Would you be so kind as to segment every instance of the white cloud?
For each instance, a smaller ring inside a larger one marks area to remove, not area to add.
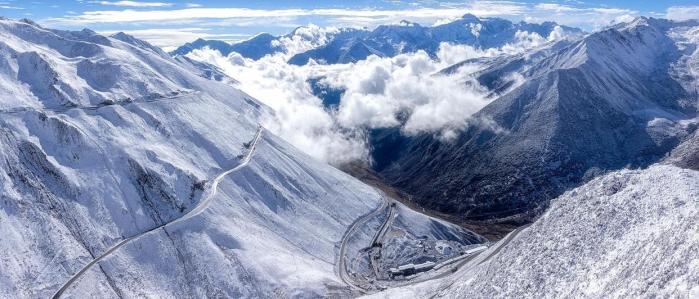
[[[295,54],[303,52],[326,44],[332,36],[341,31],[335,27],[320,27],[314,24],[310,24],[305,26],[301,26],[295,29],[290,35],[284,36],[272,42],[281,46],[286,50],[286,56],[289,57]]]
[[[146,40],[156,46],[163,47],[166,51],[172,49],[172,47],[186,43],[199,38],[205,38],[223,40],[229,41],[238,40],[248,37],[247,35],[237,34],[214,34],[210,33],[208,28],[190,27],[185,28],[158,28],[150,29],[128,30],[120,30],[100,31],[100,33],[108,35],[121,31],[141,39]]]
[[[485,51],[462,45],[442,44],[435,61],[423,52],[404,54],[391,58],[381,58],[372,56],[365,60],[350,64],[323,65],[312,62],[304,66],[288,65],[285,60],[293,53],[336,29],[308,26],[296,31],[297,38],[291,37],[283,45],[287,46],[287,53],[264,57],[257,61],[244,58],[235,52],[225,58],[217,51],[207,49],[191,52],[188,57],[215,64],[240,82],[240,88],[274,109],[276,113],[265,120],[265,126],[307,153],[319,159],[336,165],[351,161],[367,159],[369,151],[366,143],[365,134],[367,128],[398,127],[406,134],[430,133],[446,139],[451,138],[469,125],[477,125],[501,132],[495,123],[487,119],[473,119],[472,115],[493,99],[488,91],[469,76],[482,67],[475,63],[463,65],[454,75],[439,74],[440,70],[457,62],[472,58],[513,53],[541,46],[553,39],[566,38],[560,34],[543,37],[533,33],[519,32],[517,42],[502,48]],[[331,110],[324,107],[320,99],[314,95],[308,83],[309,79],[323,77],[323,84],[344,92],[337,110]],[[509,74],[509,79],[517,86],[523,82],[519,74]],[[397,116],[401,113],[406,117],[400,120]]]
[[[285,55],[268,56],[258,61],[247,59],[236,53],[232,53],[228,57],[224,57],[217,51],[206,49],[190,52],[189,57],[216,65],[241,82],[240,88],[274,109],[276,114],[268,117],[262,122],[266,128],[290,142],[308,154],[321,160],[334,164],[341,164],[345,162],[356,160],[367,160],[368,153],[362,133],[339,127],[331,112],[325,110],[320,102],[312,93],[306,81],[316,71],[312,68],[292,66],[287,64]]]
[[[668,19],[681,20],[699,19],[699,6],[673,6],[667,9],[666,16]]]
[[[3,9],[8,9],[21,10],[25,9],[22,7],[12,6],[8,5],[0,4],[0,8]]]
[[[130,1],[93,1],[90,3],[93,3],[107,6],[111,6],[134,7],[165,7],[172,6],[172,3],[158,2],[152,2]]]
[[[535,5],[535,8],[542,10],[552,11],[559,12],[564,12],[579,11],[580,9],[571,6],[553,3],[540,3]]]
[[[584,8],[558,4],[533,4],[505,1],[469,1],[464,3],[448,5],[444,4],[434,7],[417,6],[409,9],[342,9],[338,8],[320,9],[255,9],[236,7],[210,8],[190,6],[183,9],[151,10],[112,10],[88,11],[76,16],[65,16],[44,21],[76,25],[98,23],[143,22],[141,23],[164,22],[176,23],[211,20],[227,20],[231,23],[238,19],[245,22],[255,19],[266,20],[282,18],[289,20],[300,18],[321,18],[328,24],[338,26],[375,26],[381,24],[394,23],[403,19],[424,24],[433,24],[455,19],[467,13],[474,14],[483,17],[496,16],[517,19],[540,19],[557,21],[566,24],[593,24],[597,26],[606,25],[616,16],[626,14],[638,14],[631,10],[604,7],[596,8]],[[112,3],[131,2],[129,1],[119,1]]]

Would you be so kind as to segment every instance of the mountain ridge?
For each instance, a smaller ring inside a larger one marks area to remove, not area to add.
[[[476,124],[469,127],[454,140],[446,142],[430,134],[412,137],[400,136],[399,130],[388,130],[373,136],[374,147],[398,149],[390,156],[374,154],[374,158],[382,168],[375,169],[392,185],[414,196],[420,204],[443,212],[450,211],[475,220],[514,218],[529,222],[545,209],[548,200],[555,197],[568,188],[600,173],[629,165],[646,166],[661,158],[683,139],[692,129],[679,133],[659,125],[667,121],[670,127],[679,126],[681,120],[696,117],[696,94],[683,88],[682,78],[675,78],[671,70],[674,62],[688,54],[678,49],[670,36],[669,29],[683,27],[685,23],[668,23],[652,21],[625,28],[604,30],[572,43],[567,42],[553,51],[545,49],[542,57],[537,58],[537,53],[523,55],[536,57],[531,60],[516,57],[502,60],[477,75],[476,79],[490,89],[501,90],[513,83],[504,74],[516,72],[524,76],[524,83],[501,95],[475,115],[474,119],[485,119],[495,122],[505,133],[500,134]]]
[[[561,30],[562,34],[582,35],[582,31],[576,28],[561,26],[553,22],[547,22],[536,24],[523,22],[515,23],[499,18],[480,18],[466,13],[462,18],[446,24],[426,26],[404,20],[395,25],[380,25],[373,30],[349,28],[342,28],[337,32],[327,34],[328,41],[309,50],[294,54],[289,59],[289,64],[304,65],[311,59],[331,64],[355,62],[364,59],[371,54],[383,57],[391,57],[398,54],[422,50],[434,56],[441,42],[470,45],[479,48],[495,48],[514,42],[516,32],[525,31],[546,38],[555,30]],[[198,39],[194,42],[188,43],[171,52],[170,55],[185,55],[196,49],[209,48],[220,52],[224,57],[235,51],[247,58],[257,60],[266,55],[285,52],[278,42],[284,38],[290,38],[296,35],[298,28],[288,34],[276,37],[266,33],[262,33],[248,40],[231,44],[223,41]]]

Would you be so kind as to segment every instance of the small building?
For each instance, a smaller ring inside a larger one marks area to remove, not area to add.
[[[402,265],[396,268],[390,268],[389,273],[391,277],[400,276],[406,276],[427,271],[431,269],[435,266],[435,262],[428,261],[420,264],[414,264],[410,263],[408,264]]]
[[[464,251],[465,256],[466,255],[470,255],[486,250],[488,247],[484,245],[480,245],[480,246],[475,247]]]

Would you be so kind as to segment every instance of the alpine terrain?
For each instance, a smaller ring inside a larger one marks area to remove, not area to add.
[[[313,47],[304,51],[300,49],[289,60],[289,64],[302,65],[307,64],[311,59],[328,64],[349,63],[363,60],[372,55],[383,57],[392,57],[402,53],[408,53],[422,50],[433,56],[437,53],[441,43],[463,44],[485,49],[501,47],[516,40],[517,34],[523,32],[534,33],[545,38],[554,35],[583,35],[580,29],[559,25],[553,22],[545,22],[540,24],[523,22],[516,23],[500,18],[479,18],[468,13],[461,18],[448,23],[434,26],[425,26],[404,20],[394,25],[382,25],[372,30],[364,28],[342,28],[321,32],[313,27],[300,27],[289,34],[277,37],[264,33],[247,40],[231,44],[223,41],[200,39],[182,46],[171,52],[172,55],[185,55],[197,49],[209,48],[218,51],[225,57],[234,51],[244,57],[256,60],[264,56],[285,51],[284,40],[301,40],[309,42]]]
[[[665,7],[668,19],[637,16],[646,11],[661,14],[641,3],[637,11],[566,0],[561,3],[470,1],[466,3],[377,1],[370,7],[354,3],[302,4],[253,3],[237,7],[175,1],[58,1],[49,8],[66,12],[57,16],[41,3],[0,2],[0,12],[18,19],[0,17],[0,252],[0,298],[699,298],[699,20],[692,20],[699,6]],[[248,40],[232,43],[220,40],[259,31],[286,32],[285,36],[260,32]],[[402,19],[430,20],[432,25],[423,25]],[[36,13],[37,22],[18,18]]]
[[[448,260],[464,249],[486,241],[482,237],[447,222],[413,212],[388,198],[384,193],[301,153],[260,126],[260,118],[274,111],[212,75],[217,68],[183,59],[175,60],[157,48],[125,34],[103,36],[89,30],[75,32],[46,29],[28,20],[16,21],[0,19],[0,91],[1,181],[0,223],[4,256],[0,261],[0,297],[264,297],[329,297],[357,294],[371,288],[378,275],[384,277],[389,268],[412,262]],[[370,265],[355,262],[369,257],[366,249],[385,240],[398,244],[386,257],[373,258]]]
[[[473,116],[469,127],[447,142],[433,134],[406,136],[396,129],[382,129],[372,132],[374,168],[386,181],[412,195],[421,205],[453,214],[466,221],[528,222],[545,210],[549,201],[567,190],[606,172],[626,167],[646,167],[662,158],[697,127],[696,31],[698,23],[694,21],[680,22],[649,18],[638,18],[632,22],[620,24],[589,35],[575,42],[563,41],[535,51],[513,56],[501,56],[479,64],[480,69],[473,74],[477,82],[488,88],[492,102]],[[448,73],[477,62],[465,61],[442,71]]]

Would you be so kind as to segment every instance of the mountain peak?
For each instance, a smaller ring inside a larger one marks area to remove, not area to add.
[[[464,20],[471,22],[480,22],[480,18],[472,14],[468,13],[467,13],[463,15],[461,19]]]
[[[81,31],[83,33],[91,35],[95,35],[98,33],[92,30],[87,28],[83,28]]]
[[[119,39],[125,38],[129,38],[133,37],[129,35],[122,31],[115,33],[111,35],[111,37]]]
[[[616,26],[613,26],[614,29],[621,30],[627,30],[636,28],[641,27],[653,27],[663,31],[670,28],[674,22],[666,19],[658,19],[650,17],[640,16],[629,22],[621,23]]]
[[[402,20],[397,24],[400,26],[414,27],[418,27],[421,26],[417,23],[411,22],[406,20]]]
[[[20,22],[36,26],[40,26],[32,20],[27,18],[23,18],[18,21]]]

